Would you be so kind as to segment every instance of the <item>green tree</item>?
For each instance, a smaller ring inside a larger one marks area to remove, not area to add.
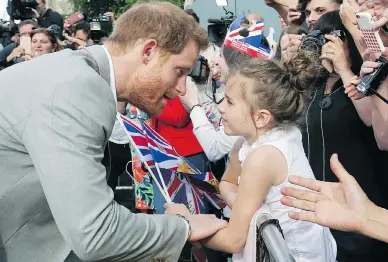
[[[110,11],[118,15],[122,13],[129,8],[136,2],[142,2],[142,0],[71,0],[74,8],[74,12],[79,11],[83,12],[91,16],[95,16],[105,12]],[[167,1],[183,9],[184,0],[169,0]]]

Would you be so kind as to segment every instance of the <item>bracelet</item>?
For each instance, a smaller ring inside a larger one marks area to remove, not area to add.
[[[190,114],[192,112],[195,107],[201,107],[201,105],[200,104],[196,104],[193,106],[192,107],[190,111]]]
[[[187,238],[188,240],[190,237],[192,232],[191,225],[189,221],[185,216],[178,214],[176,214],[176,216],[181,218],[188,224],[189,228],[189,232]]]

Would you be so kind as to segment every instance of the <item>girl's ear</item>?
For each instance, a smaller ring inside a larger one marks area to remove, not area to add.
[[[266,127],[271,121],[272,117],[272,115],[268,110],[262,109],[264,110],[258,110],[258,111],[254,113],[253,117],[254,121],[254,123],[257,129],[262,129]]]

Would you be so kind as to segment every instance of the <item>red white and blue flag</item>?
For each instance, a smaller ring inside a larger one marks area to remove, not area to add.
[[[150,151],[147,140],[142,129],[134,122],[126,117],[121,115],[118,115],[118,119],[121,123],[126,133],[136,146],[139,152],[139,158],[140,158],[142,162],[146,162],[150,168],[151,167],[154,166],[154,160]]]
[[[162,176],[165,183],[167,192],[173,202],[185,204],[191,212],[203,212],[206,208],[205,202],[211,204],[218,209],[225,207],[225,205],[220,199],[218,195],[218,182],[212,172],[201,173],[195,166],[186,159],[178,154],[174,148],[159,134],[145,123],[143,120],[139,119],[141,127],[131,120],[123,116],[118,114],[118,118],[130,139],[131,143],[137,150],[140,158],[142,162],[146,161],[154,175],[159,185],[163,185],[160,175]],[[156,162],[161,172],[161,175],[155,167]],[[182,168],[184,172],[176,172],[181,170]]]
[[[269,59],[271,51],[269,46],[264,45],[264,21],[252,21],[251,25],[247,28],[246,28],[249,33],[246,37],[241,35],[240,31],[243,29],[241,25],[245,18],[244,15],[239,15],[230,26],[229,30],[224,41],[224,45],[253,57],[257,57],[265,59]]]
[[[191,173],[200,173],[198,169],[186,159],[178,154],[174,148],[159,134],[145,123],[144,121],[140,120],[145,136],[148,142],[148,145],[154,160],[160,168],[168,169],[176,171],[180,166],[185,165],[191,170],[190,174]]]

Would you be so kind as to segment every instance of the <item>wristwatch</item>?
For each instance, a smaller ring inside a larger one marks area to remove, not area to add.
[[[178,214],[176,216],[180,217],[181,218],[188,224],[189,230],[187,238],[188,240],[190,237],[192,232],[191,225],[188,219],[186,219],[188,218],[182,215]]]

